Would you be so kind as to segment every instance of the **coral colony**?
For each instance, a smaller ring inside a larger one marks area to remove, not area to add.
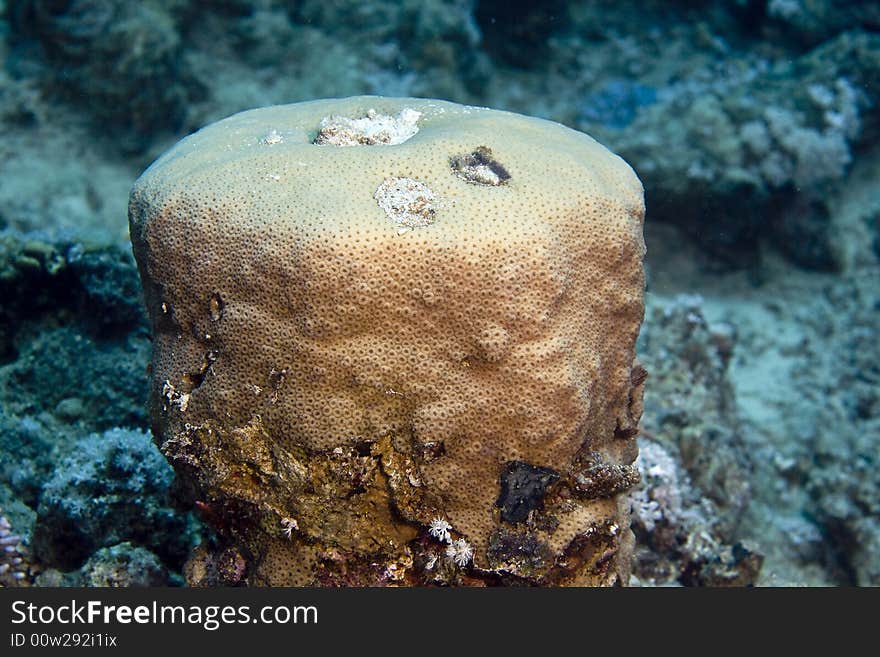
[[[151,417],[164,455],[201,497],[240,511],[217,527],[221,540],[216,548],[249,555],[249,584],[319,584],[440,583],[626,584],[633,546],[628,491],[639,479],[633,463],[644,373],[633,353],[643,311],[643,188],[629,165],[584,134],[545,120],[441,101],[405,98],[357,97],[250,110],[203,128],[160,157],[133,186],[130,205],[131,234],[154,332]],[[217,583],[206,569],[190,570],[192,583]],[[445,545],[441,569],[435,540]]]

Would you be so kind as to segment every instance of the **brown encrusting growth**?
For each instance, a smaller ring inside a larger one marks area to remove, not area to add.
[[[135,184],[130,201],[131,234],[154,330],[151,411],[154,435],[177,472],[192,484],[204,514],[218,528],[221,544],[203,547],[189,565],[191,584],[312,585],[603,585],[627,583],[633,543],[626,490],[638,480],[633,464],[644,374],[633,353],[643,313],[642,186],[628,165],[587,136],[547,121],[433,100],[362,97],[267,108],[235,115],[187,138],[155,163]],[[388,117],[405,117],[412,136],[401,142],[359,140],[357,130],[373,131]],[[313,143],[327,116],[353,134],[345,143]],[[412,220],[414,197],[430,200],[430,221]]]

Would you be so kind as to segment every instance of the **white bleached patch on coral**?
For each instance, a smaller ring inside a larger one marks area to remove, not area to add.
[[[433,223],[437,205],[437,196],[427,185],[414,179],[393,177],[383,181],[375,192],[374,197],[382,209],[393,223],[397,225],[400,233],[406,232],[412,228],[428,226]]]
[[[403,143],[419,132],[418,121],[422,113],[410,108],[404,108],[395,116],[380,114],[374,109],[368,110],[365,116],[357,118],[333,115],[324,118],[320,121],[318,134],[314,142],[315,144],[345,147],[368,145],[397,145]]]

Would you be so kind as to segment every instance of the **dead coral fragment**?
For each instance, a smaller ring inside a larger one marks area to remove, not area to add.
[[[404,108],[395,116],[380,114],[374,109],[367,110],[366,116],[354,119],[343,116],[331,115],[321,120],[318,134],[313,143],[319,145],[327,145],[343,147],[367,145],[397,145],[405,142],[417,133],[419,129],[417,123],[422,113],[410,108]]]
[[[428,226],[433,223],[436,209],[436,195],[428,186],[421,182],[408,178],[399,178],[395,177],[384,180],[375,193],[374,197],[390,219],[399,227],[398,233],[406,232],[412,228]]]
[[[576,491],[587,499],[608,498],[632,487],[640,482],[640,476],[637,466],[604,462],[598,454],[589,453],[579,472],[575,474]]]
[[[455,175],[470,183],[489,186],[498,186],[507,182],[511,177],[507,170],[493,157],[492,152],[487,146],[479,146],[471,153],[453,156],[450,160],[450,165]]]

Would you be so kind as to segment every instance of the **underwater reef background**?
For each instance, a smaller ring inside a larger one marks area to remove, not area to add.
[[[368,94],[434,97],[544,117],[584,131],[629,161],[646,186],[648,295],[638,354],[648,372],[639,462],[643,479],[632,499],[637,546],[633,583],[647,585],[880,585],[880,34],[880,3],[821,0],[709,0],[694,2],[459,0],[201,0],[0,0],[0,533],[0,584],[121,586],[181,584],[183,564],[197,543],[211,540],[211,530],[150,438],[147,416],[149,334],[128,237],[126,206],[131,183],[152,160],[186,134],[242,109],[318,98]]]

